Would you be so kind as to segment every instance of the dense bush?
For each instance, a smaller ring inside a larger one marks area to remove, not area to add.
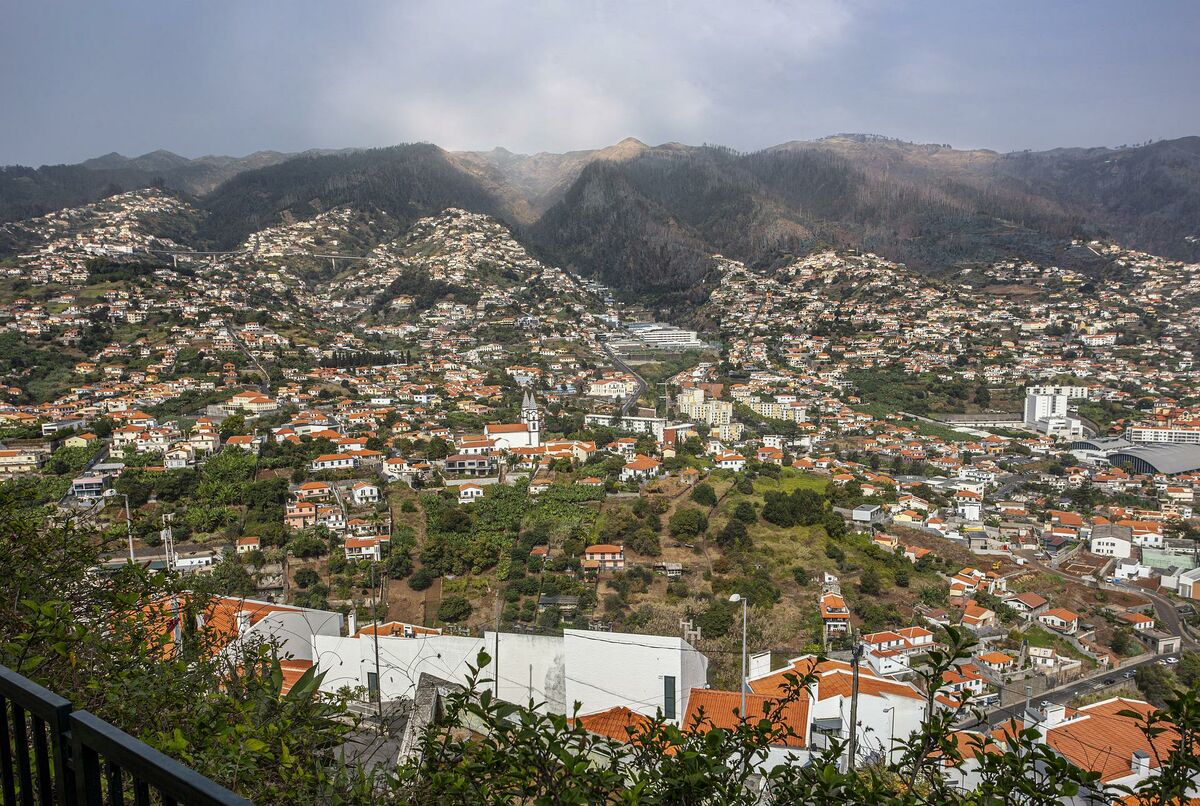
[[[443,598],[438,608],[437,615],[439,620],[450,623],[460,622],[470,617],[472,611],[472,607],[469,600],[463,595],[454,594]]]

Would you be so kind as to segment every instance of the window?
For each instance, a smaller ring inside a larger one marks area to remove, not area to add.
[[[377,699],[379,694],[379,678],[377,672],[367,672],[367,679],[369,695],[372,700]]]
[[[664,701],[663,712],[666,719],[676,719],[676,678],[673,676],[663,676],[664,688]]]

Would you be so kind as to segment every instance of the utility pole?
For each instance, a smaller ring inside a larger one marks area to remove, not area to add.
[[[127,530],[127,534],[130,562],[136,562],[133,542],[129,498],[127,494],[123,494],[125,509],[125,515]]]
[[[177,559],[175,553],[173,531],[170,525],[173,520],[174,513],[165,513],[162,515],[164,528],[162,534],[166,554],[167,570],[170,571],[176,567]]]
[[[849,753],[848,764],[848,772],[854,772],[857,749],[857,714],[859,687],[859,666],[863,651],[863,645],[855,634],[851,660],[852,672],[852,683],[850,717]]]
[[[498,592],[496,602],[494,659],[494,695],[498,700],[499,694],[499,643],[501,619],[501,600]]]
[[[377,597],[374,583],[372,586],[372,619],[374,623],[374,652],[376,687],[376,700],[380,732],[384,730],[384,724],[382,704],[382,683],[380,671],[379,637],[380,625],[377,615]],[[374,573],[379,573],[378,563],[372,563],[371,567]],[[382,590],[382,577],[380,573],[380,590]]]

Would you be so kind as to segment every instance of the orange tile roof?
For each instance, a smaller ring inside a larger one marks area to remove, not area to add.
[[[590,732],[623,742],[636,741],[638,734],[644,732],[652,721],[649,717],[635,712],[624,706],[617,706],[607,710],[580,716],[574,720],[575,724]]]
[[[730,730],[737,728],[742,694],[738,692],[704,689],[691,689],[688,707],[682,723],[686,730],[704,733],[715,728]],[[805,737],[807,732],[809,707],[808,696],[801,695],[783,706],[778,719],[772,726],[794,734],[781,737],[781,746],[800,748],[806,747]],[[752,719],[761,719],[769,717],[778,697],[746,693],[746,715]]]
[[[285,695],[289,693],[294,686],[308,669],[313,666],[312,661],[304,660],[290,659],[280,661],[282,676],[282,680],[281,693]]]
[[[1046,743],[1056,751],[1081,768],[1101,773],[1102,780],[1108,782],[1131,774],[1131,758],[1134,750],[1141,750],[1149,755],[1150,769],[1159,768],[1158,754],[1166,756],[1180,739],[1178,733],[1169,729],[1151,742],[1139,727],[1142,721],[1117,715],[1122,711],[1129,710],[1145,715],[1155,709],[1149,704],[1141,701],[1117,698],[1080,708],[1077,713],[1080,717],[1050,728],[1046,732]]]
[[[850,696],[852,681],[852,670],[850,664],[829,659],[818,664],[815,656],[809,655],[791,660],[790,667],[749,681],[749,688],[755,693],[779,698],[788,694],[789,682],[786,677],[791,674],[799,681],[815,669],[817,680],[817,698],[823,700],[835,696]],[[876,696],[884,695],[899,696],[915,699],[923,699],[922,695],[909,685],[876,676],[860,667],[859,680],[861,693]]]

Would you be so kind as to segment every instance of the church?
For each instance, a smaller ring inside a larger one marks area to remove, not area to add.
[[[493,441],[497,450],[510,451],[517,448],[541,447],[541,414],[532,391],[527,389],[524,393],[521,410],[521,422],[510,424],[487,424],[484,428],[485,437]]]

